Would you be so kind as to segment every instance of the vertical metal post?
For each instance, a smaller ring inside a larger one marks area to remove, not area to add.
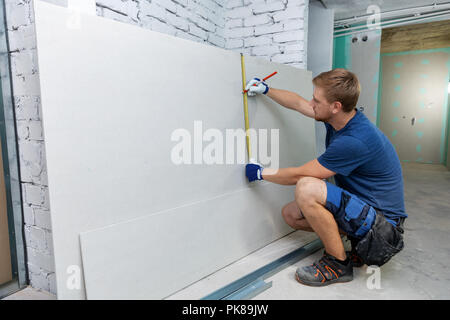
[[[27,274],[23,230],[23,217],[22,198],[20,182],[20,174],[16,123],[11,82],[11,74],[8,39],[6,21],[5,2],[0,0],[0,137],[2,145],[3,165],[4,172],[7,204],[8,222],[10,237],[10,242],[12,263],[13,279],[15,279],[19,288],[26,286],[28,281]]]

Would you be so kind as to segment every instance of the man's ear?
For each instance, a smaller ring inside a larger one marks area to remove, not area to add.
[[[341,102],[337,101],[336,101],[331,104],[332,109],[332,113],[335,114],[339,112],[339,111],[342,110],[342,106],[343,107]]]

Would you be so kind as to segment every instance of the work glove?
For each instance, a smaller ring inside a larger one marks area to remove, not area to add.
[[[264,169],[260,164],[256,162],[251,159],[249,163],[246,166],[246,175],[250,183],[251,182],[257,180],[263,180],[262,173],[263,169]]]
[[[265,94],[268,92],[269,88],[267,84],[259,79],[260,78],[254,78],[248,82],[246,86],[245,90],[248,90],[247,94],[249,95],[247,96],[254,96],[257,94]],[[257,83],[257,84],[255,87],[254,84]]]

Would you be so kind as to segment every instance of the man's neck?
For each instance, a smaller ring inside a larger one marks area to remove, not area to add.
[[[348,122],[356,115],[356,109],[353,109],[351,112],[347,113],[342,113],[340,117],[336,118],[333,119],[328,122],[336,131],[338,131],[345,127]]]

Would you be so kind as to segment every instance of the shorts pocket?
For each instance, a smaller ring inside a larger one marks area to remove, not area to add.
[[[357,198],[353,197],[351,197],[345,208],[345,216],[344,218],[348,221],[358,218],[362,212],[364,207],[367,205],[362,201]]]
[[[356,247],[356,251],[359,257],[368,265],[372,265],[381,266],[387,262],[396,254],[402,250],[404,246],[403,237],[399,230],[386,220],[384,216],[380,214],[376,214],[375,221],[372,227],[367,233],[358,243]]]
[[[363,220],[361,225],[355,233],[356,236],[360,238],[364,236],[371,228],[376,218],[377,213],[376,212],[372,207],[367,206],[367,210],[368,209],[366,214],[365,215],[365,219]],[[366,210],[362,210],[365,212]]]

